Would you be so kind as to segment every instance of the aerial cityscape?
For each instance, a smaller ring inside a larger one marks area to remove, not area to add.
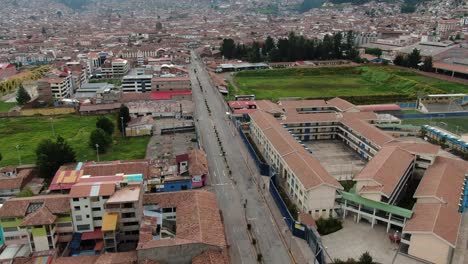
[[[468,0],[20,0],[0,0],[0,264],[258,264],[468,264]]]

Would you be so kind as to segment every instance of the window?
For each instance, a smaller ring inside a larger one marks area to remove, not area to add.
[[[79,200],[79,198],[73,198],[74,203],[75,202],[78,202]]]
[[[95,221],[99,221],[102,220],[102,217],[93,217],[94,222]]]
[[[99,197],[91,197],[91,202],[98,202],[99,201]]]
[[[90,214],[89,216],[87,213],[86,218],[90,218]]]
[[[93,206],[92,211],[101,211],[101,208],[99,207],[94,207]]]
[[[80,215],[78,215],[75,217],[76,221],[82,221],[82,216]]]
[[[4,227],[3,230],[5,232],[13,232],[18,231],[18,228],[16,227]]]
[[[76,211],[80,211],[80,206],[74,206],[74,210]]]
[[[77,230],[80,231],[88,230],[90,229],[90,225],[88,224],[86,225],[77,225]]]
[[[125,203],[124,205],[123,203],[123,208],[133,208],[133,203]]]
[[[131,218],[135,217],[135,213],[123,213],[122,216],[122,218]]]
[[[122,226],[137,226],[140,224],[137,222],[127,222],[122,224],[124,225]]]
[[[65,222],[61,223],[57,223],[57,227],[68,227],[72,226],[71,222]]]

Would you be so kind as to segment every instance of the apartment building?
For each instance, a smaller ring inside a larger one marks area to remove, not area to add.
[[[70,204],[72,213],[74,228],[75,232],[85,233],[88,232],[93,232],[97,229],[101,229],[103,215],[105,211],[104,206],[106,202],[116,189],[116,184],[112,182],[110,183],[91,183],[75,184],[71,189],[70,194]]]
[[[121,78],[128,73],[130,69],[130,65],[128,61],[123,59],[119,59],[109,58],[101,65],[101,76],[104,78],[114,79]]]
[[[119,242],[119,245],[128,244],[131,248],[135,248],[138,241],[140,224],[143,212],[143,194],[144,192],[139,184],[133,184],[116,191],[107,201],[104,206],[106,212],[104,216],[104,226],[107,222],[111,225],[116,222],[115,229],[113,230],[105,229],[110,231],[114,231],[115,245]],[[107,249],[110,243],[106,242],[106,247]]]
[[[152,88],[152,78],[153,76],[149,74],[145,74],[139,75],[133,74],[135,75],[128,75],[123,77],[122,82],[122,91],[125,92],[138,92],[142,93],[146,92],[150,92]]]
[[[142,213],[142,185],[143,178],[141,174],[137,175],[94,176],[81,178],[79,183],[72,186],[70,193],[70,202],[75,232],[83,233],[82,240],[93,239],[104,240],[104,247],[111,252],[123,251],[135,249],[138,239],[138,233],[139,223]]]
[[[4,239],[6,245],[20,244],[29,246],[30,252],[36,252],[56,249],[59,243],[68,243],[71,239],[73,230],[69,199],[67,195],[49,195],[45,196],[39,196],[23,198],[14,198],[6,201],[0,209],[0,222]]]
[[[152,91],[187,91],[191,90],[191,82],[189,77],[155,77],[157,78],[152,78],[151,83]]]
[[[55,100],[66,98],[70,98],[73,92],[72,85],[72,80],[71,76],[67,73],[63,73],[58,76],[53,76],[42,78],[38,80],[38,90],[39,98],[43,98],[45,102],[51,98]]]

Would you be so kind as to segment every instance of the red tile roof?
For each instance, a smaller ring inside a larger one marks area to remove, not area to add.
[[[215,194],[205,191],[184,191],[180,192],[172,192],[156,194],[146,194],[143,201],[144,205],[157,204],[162,208],[175,207],[177,211],[176,222],[176,228],[177,230],[175,239],[168,239],[154,240],[150,238],[146,240],[140,239],[137,249],[142,249],[192,243],[203,243],[221,248],[225,248],[227,244],[224,232],[224,227],[219,210]]]
[[[192,91],[188,90],[183,90],[185,91],[157,91],[151,92],[151,99],[156,100],[171,100],[173,96],[185,96],[192,95]]]
[[[96,196],[108,196],[112,195],[115,191],[115,183],[77,183],[71,188],[69,196],[73,198],[86,197],[90,197],[93,186],[98,186],[99,188],[97,194],[96,192]]]
[[[35,211],[36,212],[31,213],[24,218],[20,225],[21,227],[39,225],[49,225],[54,223],[57,217],[53,214],[48,209],[46,206],[42,206],[42,207]]]
[[[229,263],[228,258],[226,252],[213,250],[208,250],[197,256],[192,259],[192,264],[227,264]]]
[[[408,168],[413,162],[415,158],[412,154],[398,147],[385,147],[377,153],[354,179],[355,181],[366,180],[372,180],[379,185],[382,186],[381,193],[389,198],[395,189],[400,180],[404,175]],[[357,192],[362,192],[366,190],[357,190]]]
[[[69,195],[44,195],[42,196],[37,196],[21,198],[13,198],[5,202],[0,209],[0,217],[22,217],[26,216],[28,206],[32,203],[43,203],[43,207],[45,205],[52,214],[65,214],[70,212]]]

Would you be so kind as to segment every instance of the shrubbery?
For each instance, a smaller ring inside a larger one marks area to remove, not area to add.
[[[320,235],[325,235],[336,232],[337,231],[341,229],[342,229],[342,224],[341,220],[331,217],[326,219],[324,218],[320,218],[316,221],[317,229]]]

